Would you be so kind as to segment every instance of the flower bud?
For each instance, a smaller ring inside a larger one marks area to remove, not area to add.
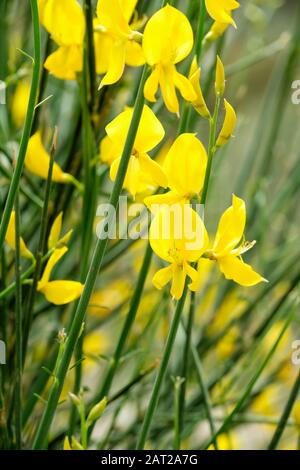
[[[87,426],[91,426],[90,425],[101,417],[107,405],[107,397],[104,397],[101,401],[92,408],[88,416],[87,421]]]
[[[222,96],[224,95],[225,87],[225,73],[223,64],[219,56],[217,56],[216,70],[216,74],[215,89],[217,95],[221,97]]]

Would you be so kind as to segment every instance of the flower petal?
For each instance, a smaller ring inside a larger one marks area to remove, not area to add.
[[[159,83],[159,71],[157,67],[156,66],[150,75],[147,79],[144,88],[144,95],[147,100],[151,102],[156,102],[156,96],[155,96],[157,92]]]
[[[54,221],[52,225],[48,239],[48,249],[56,248],[55,247],[59,240],[60,235],[62,226],[62,218],[63,214],[61,211]]]
[[[46,283],[43,287],[39,289],[50,303],[57,305],[63,305],[72,302],[80,297],[84,287],[84,285],[79,282],[66,280],[67,281],[61,280]]]
[[[51,275],[51,273],[54,267],[58,262],[65,254],[68,250],[67,246],[62,248],[56,249],[50,257],[47,263],[40,281],[38,284],[38,290],[40,291],[44,286],[44,285],[48,283]]]
[[[172,278],[173,274],[173,270],[172,265],[169,265],[168,267],[161,269],[157,271],[152,280],[153,285],[158,289],[162,289]]]
[[[7,229],[5,237],[6,242],[14,251],[16,248],[16,237],[15,216],[15,211],[12,211],[10,217],[9,223]],[[21,236],[19,241],[20,247],[20,252],[21,256],[25,258],[32,259],[33,255],[27,247],[22,237]]]
[[[116,36],[123,37],[130,35],[131,31],[129,27],[128,23],[122,10],[121,3],[119,0],[98,0],[97,7],[96,11],[99,22],[111,33],[115,34]]]
[[[143,48],[147,63],[152,66],[160,62],[167,63],[167,62],[175,64],[183,60],[190,52],[193,46],[193,32],[190,24],[187,18],[182,12],[171,6],[167,5],[155,13],[148,22],[145,28],[143,38]]]
[[[83,41],[85,29],[85,22],[83,12],[81,7],[77,0],[46,0],[48,1],[39,0],[40,18],[41,22],[45,28],[51,35],[55,42],[60,45],[81,45]]]
[[[177,264],[173,265],[173,279],[172,283],[171,292],[172,297],[178,300],[182,297],[183,292],[185,284],[186,277],[186,273],[182,266],[178,266]]]
[[[146,197],[144,200],[145,205],[146,205],[153,214],[155,214],[160,210],[161,210],[163,205],[172,205],[181,201],[182,201],[182,196],[179,194],[173,191],[168,191],[167,193],[154,195]]]
[[[65,80],[75,80],[78,73],[82,71],[83,65],[83,54],[81,46],[73,45],[71,46],[63,46],[59,47],[56,51],[49,55],[44,64],[44,67],[57,78]]]
[[[126,42],[115,42],[112,46],[110,51],[110,55],[107,73],[106,73],[101,81],[99,88],[100,90],[104,86],[113,84],[119,81],[123,74],[125,63],[126,46]]]
[[[144,64],[145,60],[143,52],[141,45],[134,41],[127,41],[126,45],[125,60],[126,64],[130,66],[140,66]]]
[[[134,150],[141,154],[146,153],[155,147],[163,138],[165,134],[164,128],[151,109],[145,104],[144,106],[142,114],[135,141],[134,146]],[[106,130],[107,134],[114,144],[122,151],[124,147],[133,114],[133,108],[127,108],[124,112],[120,113],[117,117],[106,126]]]
[[[182,96],[185,100],[189,102],[194,102],[192,101],[196,100],[197,96],[193,87],[190,81],[183,75],[176,71],[174,74],[174,83],[176,87],[180,92]]]
[[[138,158],[139,158],[141,169],[141,171],[145,173],[145,179],[149,180],[150,183],[155,184],[164,188],[166,188],[168,184],[168,181],[165,173],[161,166],[147,154],[140,154]]]
[[[221,147],[225,145],[229,140],[231,138],[235,128],[236,124],[236,114],[234,108],[230,105],[226,99],[224,99],[224,101],[226,112],[225,119],[221,130],[215,145],[218,147]]]
[[[174,66],[169,66],[167,67],[162,67],[160,71],[159,80],[160,85],[163,99],[166,106],[169,111],[178,115],[179,115],[179,103],[177,98],[175,85],[174,80]]]
[[[50,157],[44,147],[42,143],[41,134],[38,130],[30,139],[28,144],[27,151],[25,159],[25,166],[27,170],[36,175],[44,179],[47,179],[50,162]],[[69,175],[63,172],[57,163],[54,162],[52,176],[52,181],[61,183],[68,182]]]
[[[244,263],[241,259],[233,255],[229,255],[219,259],[218,262],[221,271],[227,279],[232,280],[241,285],[246,287],[253,286],[261,282],[267,282],[261,275],[254,271],[252,267],[248,264]]]
[[[177,138],[172,145],[165,159],[164,166],[168,178],[169,186],[172,190],[184,196],[189,195],[194,195],[199,194],[202,189],[204,181],[207,164],[207,153],[202,143],[194,134],[188,133],[184,133]]]
[[[218,256],[223,256],[229,253],[239,243],[243,236],[246,220],[246,213],[245,202],[241,199],[237,197],[233,194],[232,199],[232,204],[223,214],[220,220],[214,244],[213,249],[214,253]]]

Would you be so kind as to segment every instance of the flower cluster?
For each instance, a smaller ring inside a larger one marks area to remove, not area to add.
[[[203,221],[203,214],[199,214],[194,207],[194,203],[204,202],[212,159],[218,148],[224,146],[232,136],[236,123],[236,115],[232,106],[224,98],[225,118],[219,134],[211,144],[208,153],[196,134],[184,132],[171,143],[162,163],[148,154],[164,140],[165,128],[148,105],[144,104],[123,185],[134,199],[138,193],[144,195],[144,201],[154,216],[150,229],[150,242],[153,250],[167,265],[154,274],[153,283],[159,289],[172,280],[171,295],[178,300],[182,296],[187,276],[191,279],[190,290],[197,290],[199,285],[200,258],[205,258],[216,262],[224,276],[244,286],[255,285],[264,279],[242,260],[242,255],[255,244],[243,241],[246,215],[245,202],[233,194],[232,204],[221,217],[215,240],[211,243]],[[160,9],[147,21],[143,34],[138,31],[143,25],[134,12],[137,1],[99,0],[93,22],[96,66],[96,70],[102,77],[100,87],[116,83],[123,75],[125,65],[139,66],[147,63],[149,70],[144,89],[144,96],[148,102],[154,102],[159,88],[168,111],[179,115],[179,103],[176,89],[198,114],[209,121],[212,130],[217,126],[216,115],[212,115],[204,99],[200,82],[201,71],[195,56],[187,77],[177,70],[177,65],[189,56],[194,46],[193,30],[187,17],[179,10],[169,5]],[[40,0],[41,21],[59,48],[46,59],[45,67],[59,78],[75,79],[83,67],[85,25],[83,12],[77,0]],[[100,145],[101,159],[110,165],[110,177],[113,182],[117,176],[125,143],[133,115],[133,108],[126,108],[106,126],[106,135]],[[230,24],[236,27],[231,12],[240,5],[234,0],[205,0],[207,11],[215,21],[208,35],[219,36]],[[47,177],[50,158],[42,144],[41,135],[38,131],[30,140],[25,163],[26,169],[43,178]],[[51,255],[38,288],[50,301],[57,303],[49,278],[52,268],[65,253],[67,248],[59,248]],[[217,56],[215,88],[217,110],[225,91],[225,72],[221,59]],[[53,180],[61,183],[74,182],[73,178],[54,163]],[[73,285],[57,286],[67,300],[72,297]]]

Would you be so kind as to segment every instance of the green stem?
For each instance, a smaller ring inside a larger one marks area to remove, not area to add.
[[[173,449],[176,450],[180,450],[181,444],[180,422],[180,396],[182,387],[185,381],[184,378],[180,377],[176,377],[174,380],[174,436]]]
[[[277,427],[270,443],[267,450],[275,450],[277,447],[283,433],[288,423],[289,418],[293,407],[297,399],[299,393],[300,387],[300,370],[295,381],[289,397]]]
[[[215,144],[216,140],[216,134],[218,115],[221,101],[221,97],[217,94],[214,112],[213,116],[210,121],[210,135],[209,140],[208,159],[207,166],[204,183],[201,198],[201,204],[205,205],[207,197],[210,177],[211,175],[213,157],[214,157],[216,150]]]
[[[176,309],[167,340],[159,370],[157,374],[151,396],[144,419],[140,435],[137,444],[137,450],[143,450],[147,439],[152,421],[158,402],[162,383],[165,376],[170,357],[173,347],[178,329],[186,298],[187,292],[187,283],[186,281],[182,297],[177,303]]]
[[[204,38],[205,28],[206,12],[206,8],[204,2],[204,0],[199,0],[199,18],[197,32],[194,49],[198,64],[199,64],[201,56],[203,39]]]
[[[0,226],[0,252],[2,249],[11,213],[13,209],[15,199],[19,185],[29,140],[35,111],[35,106],[38,94],[40,69],[40,39],[39,18],[37,0],[30,0],[34,33],[34,62],[32,79],[29,100],[26,117],[17,160],[16,165],[12,179]]]
[[[89,107],[91,115],[92,115],[94,109],[95,103],[96,79],[95,49],[94,44],[93,21],[93,11],[92,4],[91,0],[84,0],[84,5],[86,25],[86,39],[85,37],[86,45],[87,67],[88,71],[89,93]]]
[[[108,395],[112,382],[114,376],[116,371],[127,339],[133,325],[143,292],[146,279],[149,269],[153,253],[150,245],[148,242],[143,262],[132,299],[129,311],[124,324],[109,368],[99,394],[95,398],[96,403],[102,399],[103,397]]]
[[[212,437],[212,442],[216,450],[218,450],[217,440],[215,437],[215,433],[216,431],[214,423],[214,419],[212,411],[212,405],[210,397],[209,391],[204,378],[204,374],[200,358],[196,349],[193,344],[191,346],[192,354],[200,387],[203,398],[204,406],[209,424]]]
[[[56,150],[57,140],[57,128],[55,128],[52,145],[51,146],[49,167],[46,184],[44,200],[41,219],[41,224],[38,245],[37,251],[35,257],[36,261],[32,285],[29,293],[26,314],[24,321],[23,346],[23,360],[25,360],[27,346],[30,328],[33,318],[34,303],[41,272],[42,263],[46,242],[48,215],[48,210],[50,199],[51,188],[54,163],[54,155]]]
[[[85,314],[96,280],[99,271],[101,267],[107,244],[107,239],[104,232],[99,238],[96,245],[93,257],[86,280],[84,289],[76,310],[64,352],[58,370],[58,386],[51,389],[48,401],[34,439],[33,449],[42,449],[46,447],[47,436],[54,416],[60,395],[78,337],[80,333]],[[118,172],[112,191],[109,203],[116,209],[117,209],[130,157],[141,117],[144,103],[143,89],[148,73],[148,68],[144,67],[143,75],[137,95],[132,119],[127,137],[122,155]],[[108,221],[113,224],[113,213]]]
[[[17,192],[15,202],[15,265],[16,287],[16,316],[15,321],[16,337],[15,360],[15,390],[14,394],[15,408],[15,418],[16,440],[16,448],[21,451],[22,445],[22,369],[23,365],[22,354],[22,286],[20,277],[21,271],[20,237],[20,220],[19,197]]]
[[[184,424],[185,397],[186,395],[187,378],[189,366],[189,359],[191,343],[192,331],[194,321],[196,293],[191,291],[190,298],[190,306],[189,310],[187,326],[186,331],[186,339],[184,347],[183,358],[182,366],[180,374],[184,381],[180,389],[179,398],[179,417],[180,435]]]

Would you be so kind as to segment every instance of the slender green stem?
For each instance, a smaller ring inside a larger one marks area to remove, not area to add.
[[[57,144],[57,128],[55,128],[50,153],[50,160],[46,184],[44,200],[41,218],[41,224],[38,245],[35,257],[36,261],[32,285],[29,293],[27,306],[24,321],[23,344],[23,359],[25,359],[26,352],[30,328],[33,318],[34,303],[37,290],[38,282],[40,278],[43,257],[46,246],[48,211],[49,206],[54,162],[54,157]]]
[[[206,10],[205,3],[204,5],[204,0],[199,0],[199,15],[197,32],[195,41],[195,45],[194,49],[198,64],[200,61],[201,56],[203,39],[205,31]]]
[[[12,179],[1,222],[0,229],[0,252],[2,249],[10,217],[19,185],[27,149],[27,147],[30,136],[35,110],[35,106],[38,94],[40,69],[40,39],[39,18],[37,0],[30,0],[31,5],[32,17],[34,32],[34,62],[32,79],[28,107],[22,136],[16,165]]]
[[[296,401],[299,394],[300,388],[300,370],[295,381],[289,397],[283,411],[281,418],[270,443],[267,450],[274,450],[276,449],[284,431],[288,423],[289,418],[293,407]]]
[[[203,400],[207,418],[208,420],[212,437],[212,442],[216,450],[218,450],[217,440],[215,436],[216,431],[214,421],[212,410],[212,405],[209,392],[204,376],[203,368],[197,351],[193,344],[191,346],[192,353],[200,388],[203,396]]]
[[[186,333],[186,339],[184,347],[183,357],[182,362],[182,366],[180,374],[184,381],[180,389],[179,398],[179,419],[180,433],[183,428],[184,422],[185,396],[186,394],[187,378],[189,366],[189,361],[191,341],[193,324],[194,323],[195,305],[196,296],[195,292],[191,292],[190,297],[190,304],[187,324]]]
[[[185,381],[185,379],[181,377],[176,377],[174,380],[174,436],[173,449],[176,450],[180,450],[181,446],[180,420],[180,399],[181,389]]]
[[[107,244],[107,239],[104,232],[98,239],[90,267],[86,280],[84,289],[74,316],[63,355],[58,370],[58,386],[51,389],[48,401],[34,439],[33,449],[41,449],[46,447],[47,435],[53,419],[58,402],[63,383],[67,373],[74,349],[76,345],[82,326],[86,311],[95,283],[98,273],[101,267]],[[148,74],[148,68],[144,67],[143,75],[137,95],[132,119],[122,155],[119,168],[109,203],[117,210],[120,195],[123,185],[130,157],[141,117],[144,103],[144,96],[143,94],[144,84]],[[108,222],[113,224],[113,214]]]
[[[116,371],[127,339],[133,325],[143,292],[153,253],[150,245],[148,242],[143,262],[131,302],[130,308],[123,326],[112,360],[99,394],[95,398],[96,403],[102,399],[103,397],[108,395],[112,382],[114,376]]]
[[[216,100],[214,112],[213,116],[210,121],[210,135],[209,140],[208,159],[207,166],[204,183],[201,198],[201,204],[205,205],[208,193],[209,183],[210,178],[211,174],[213,158],[215,154],[216,150],[215,144],[216,140],[216,135],[218,115],[220,106],[221,98],[218,94]]]
[[[147,439],[152,421],[158,402],[162,383],[165,376],[170,357],[173,347],[177,333],[186,298],[187,292],[187,283],[186,281],[182,297],[177,303],[175,312],[165,347],[162,359],[159,370],[157,374],[152,392],[140,433],[137,444],[137,449],[144,449],[145,444]]]
[[[19,198],[18,191],[15,200],[15,265],[16,287],[16,315],[15,322],[16,336],[15,359],[15,390],[14,394],[15,408],[15,418],[16,440],[16,448],[20,450],[22,447],[22,370],[23,366],[22,353],[22,286],[20,277],[21,273],[21,264],[20,241],[20,221]]]
[[[96,167],[93,162],[96,152],[96,145],[93,124],[93,111],[95,103],[95,69],[92,15],[92,6],[90,0],[86,0],[84,4],[85,9],[86,27],[86,31],[85,44],[83,58],[84,68],[80,83],[83,131],[83,159],[84,181],[83,204],[82,215],[81,238],[80,279],[83,282],[87,274],[89,258],[92,244],[93,232],[93,227],[97,195]],[[84,331],[77,342],[75,357],[77,364],[75,369],[74,394],[78,394],[81,386],[82,372],[82,355],[84,336]],[[69,436],[71,437],[73,433],[76,420],[76,409],[74,405],[71,407]],[[77,306],[75,305],[72,319]]]
[[[89,107],[91,115],[92,116],[95,104],[96,80],[96,75],[95,52],[94,42],[93,23],[93,9],[91,0],[84,0],[84,5],[86,25],[86,36],[85,40],[86,44],[87,68],[88,68],[89,95]]]

